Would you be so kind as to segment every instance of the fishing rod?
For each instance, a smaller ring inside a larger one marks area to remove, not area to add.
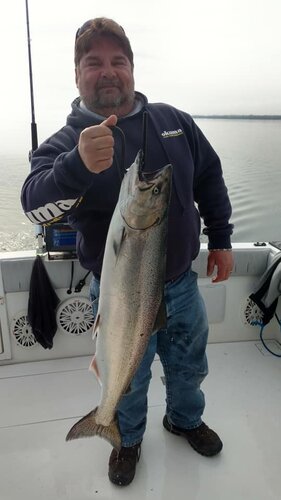
[[[31,113],[31,149],[29,152],[29,161],[30,163],[34,151],[38,148],[38,142],[37,125],[35,119],[34,95],[33,86],[32,60],[31,55],[31,43],[29,23],[29,15],[28,0],[25,0],[26,14],[27,39],[28,49],[29,75],[30,91]],[[43,228],[39,225],[35,225],[35,233],[37,241],[37,253],[41,253],[43,250],[44,242],[43,237],[44,233]]]
[[[26,14],[27,39],[28,47],[28,51],[29,73],[30,93],[31,109],[31,150],[29,153],[29,161],[31,158],[33,152],[37,149],[38,145],[37,125],[35,119],[34,97],[33,82],[32,66],[31,49],[31,43],[29,23],[29,15],[28,0],[25,0]]]

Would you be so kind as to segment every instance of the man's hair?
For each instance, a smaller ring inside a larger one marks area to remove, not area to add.
[[[78,29],[76,33],[74,57],[75,67],[77,67],[82,57],[90,51],[93,41],[105,37],[115,41],[122,49],[124,53],[128,58],[133,68],[134,65],[133,60],[133,54],[129,40],[126,35],[124,29],[118,24],[114,20],[103,17],[89,20],[83,24],[81,28]]]

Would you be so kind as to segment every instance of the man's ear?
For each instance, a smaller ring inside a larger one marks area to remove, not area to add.
[[[76,66],[75,68],[75,79],[76,87],[78,87],[78,71]]]

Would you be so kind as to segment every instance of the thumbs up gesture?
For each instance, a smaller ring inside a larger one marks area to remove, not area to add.
[[[78,144],[78,150],[81,158],[88,170],[94,173],[99,173],[111,167],[113,162],[114,150],[114,140],[112,131],[109,127],[115,126],[117,122],[117,115],[111,115],[100,124],[86,128],[81,132]]]

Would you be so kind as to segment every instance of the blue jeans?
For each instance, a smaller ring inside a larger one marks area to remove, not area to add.
[[[206,347],[208,335],[208,322],[204,303],[198,289],[196,273],[190,270],[181,275],[178,279],[166,283],[164,292],[167,312],[167,328],[160,330],[151,337],[147,350],[131,384],[131,391],[123,397],[118,407],[118,417],[122,440],[122,446],[128,447],[139,443],[142,439],[146,428],[147,406],[147,396],[151,375],[151,365],[157,352],[164,370],[166,385],[166,413],[169,422],[181,428],[190,429],[198,427],[202,422],[201,417],[205,407],[205,398],[200,386],[208,372],[208,367],[206,355]],[[93,302],[99,295],[99,281],[93,278],[90,287],[90,297]],[[93,307],[95,316],[97,310],[97,303]]]

